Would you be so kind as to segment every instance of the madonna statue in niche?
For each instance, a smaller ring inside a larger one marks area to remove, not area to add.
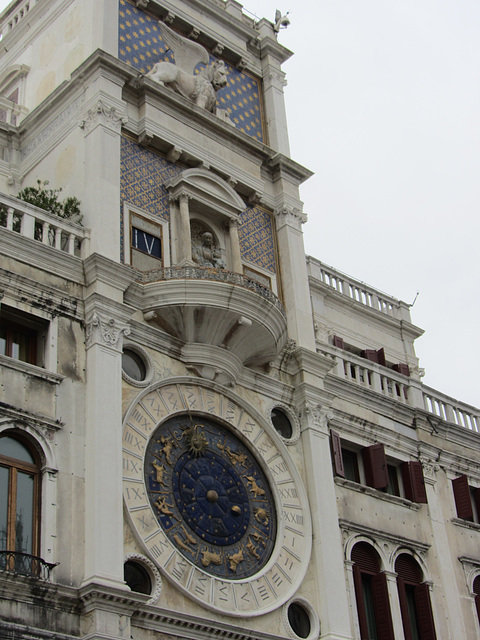
[[[215,240],[213,233],[198,223],[193,225],[191,229],[192,235],[192,258],[194,262],[200,266],[217,268],[221,269],[225,269],[226,265],[221,253]]]

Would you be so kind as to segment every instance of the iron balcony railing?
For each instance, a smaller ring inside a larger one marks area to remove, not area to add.
[[[20,552],[2,550],[0,553],[0,571],[5,571],[24,576],[38,578],[42,580],[48,581],[50,577],[50,572],[56,567],[58,563],[48,563],[41,558],[33,555]]]

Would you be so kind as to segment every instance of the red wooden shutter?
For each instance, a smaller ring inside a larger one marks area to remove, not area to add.
[[[394,364],[392,368],[396,371],[408,377],[410,376],[410,372],[409,367],[407,364],[401,363],[397,363],[399,364]]]
[[[474,581],[473,584],[473,591],[475,594],[475,602],[477,614],[480,623],[480,576],[477,576]]]
[[[387,464],[383,444],[378,444],[362,449],[362,455],[364,463],[366,481],[367,485],[379,489],[386,488],[388,485],[388,475]]]
[[[343,338],[333,335],[333,345],[338,348],[343,349],[344,349],[344,342]]]
[[[404,632],[405,640],[413,640],[411,630],[410,624],[410,620],[404,580],[402,577],[398,576],[397,579],[397,586],[402,619],[403,628]]]
[[[427,499],[422,466],[420,462],[416,461],[402,463],[401,466],[402,476],[406,498],[417,503],[426,503]]]
[[[368,629],[367,620],[364,601],[362,584],[361,571],[359,567],[354,564],[353,569],[354,584],[360,631],[361,640],[368,640],[369,636]]]
[[[386,577],[383,572],[372,577],[372,588],[375,612],[375,616],[378,638],[385,640],[394,640],[394,635],[388,593]]]
[[[419,627],[420,633],[421,640],[436,640],[436,636],[430,599],[429,588],[425,582],[415,587],[415,601]]]
[[[460,518],[473,521],[473,510],[467,476],[463,475],[451,481],[452,483],[454,493],[457,515]]]
[[[378,363],[378,356],[377,351],[376,351],[372,349],[368,349],[361,351],[361,357],[365,358],[373,362]]]
[[[376,352],[377,356],[377,361],[380,365],[385,366],[386,366],[386,360],[385,355],[384,348],[381,348]]]
[[[477,513],[477,517],[480,521],[480,488],[475,488],[473,492],[474,501],[476,506]]]
[[[338,433],[332,430],[330,431],[331,443],[331,449],[333,460],[334,471],[335,475],[345,478],[345,474],[343,460],[340,437]]]

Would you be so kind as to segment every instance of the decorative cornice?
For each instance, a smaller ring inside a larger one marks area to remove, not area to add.
[[[98,100],[96,107],[88,110],[86,117],[78,125],[84,130],[85,137],[98,126],[100,125],[120,135],[121,127],[128,122],[128,118],[124,115],[119,114],[114,106],[107,106],[102,100]]]

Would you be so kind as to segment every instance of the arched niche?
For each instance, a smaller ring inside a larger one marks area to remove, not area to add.
[[[209,228],[218,243],[217,249],[224,258],[226,270],[242,273],[242,265],[238,235],[238,218],[245,208],[245,204],[231,186],[221,178],[202,168],[192,168],[184,171],[164,184],[169,192],[172,208],[172,252],[173,264],[180,266],[196,263],[192,251],[192,242],[191,221],[195,220]]]

